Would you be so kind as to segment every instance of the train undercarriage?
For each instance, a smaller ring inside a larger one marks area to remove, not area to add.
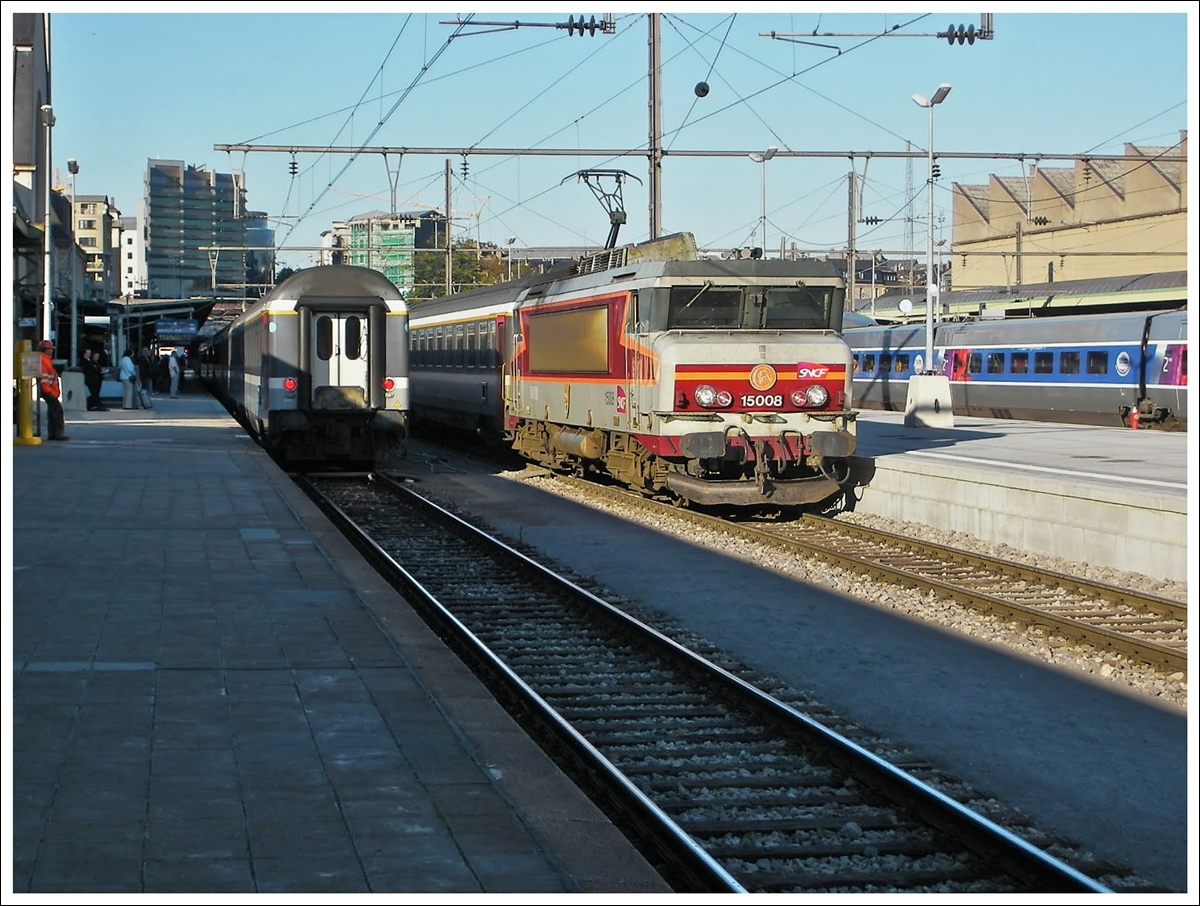
[[[746,442],[741,438],[707,435],[704,440],[681,444],[683,450],[697,455],[661,456],[648,449],[635,436],[625,433],[525,420],[518,423],[512,437],[512,448],[526,458],[556,472],[581,476],[604,475],[645,495],[669,497],[686,504],[746,506],[802,506],[818,504],[841,492],[850,475],[848,457],[853,447],[852,438],[840,432],[824,432],[805,438],[788,439],[794,455],[783,454],[790,445],[777,438]]]

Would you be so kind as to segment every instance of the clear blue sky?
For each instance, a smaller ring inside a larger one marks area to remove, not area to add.
[[[647,238],[647,19],[639,7],[617,14],[614,36],[568,36],[565,30],[531,27],[455,37],[454,13],[359,13],[370,6],[339,3],[339,13],[242,13],[276,7],[215,2],[207,14],[141,13],[142,4],[50,4],[55,163],[66,182],[66,158],[79,160],[78,192],[111,195],[124,214],[136,214],[147,158],[161,157],[246,174],[249,205],[277,219],[277,239],[291,247],[316,245],[331,221],[390,206],[387,171],[381,155],[299,155],[300,176],[289,176],[286,153],[218,153],[215,144],[642,149],[630,158],[471,156],[465,180],[458,155],[452,158],[454,214],[459,232],[500,244],[515,236],[519,246],[602,244],[609,226],[606,210],[574,173],[583,168],[624,169],[637,178],[625,182],[623,242]],[[1065,4],[1000,4],[994,10],[995,39],[962,46],[930,37],[899,37],[980,22],[978,10],[902,14],[883,4],[876,11],[797,13],[791,4],[742,4],[738,13],[696,14],[693,6],[662,5],[663,143],[670,150],[898,151],[927,147],[928,114],[910,99],[950,82],[953,91],[935,111],[934,148],[943,152],[1120,153],[1126,143],[1172,146],[1189,123],[1188,86],[1195,83],[1196,4],[1138,4],[1136,13],[1030,13],[1026,10],[1068,10]],[[846,246],[848,159],[777,158],[763,166],[745,157],[695,158],[667,156],[663,166],[663,232],[692,231],[703,248],[755,244],[765,177],[769,248],[778,248],[781,235],[809,252]],[[904,249],[908,176],[904,161],[879,159],[867,166],[862,213],[888,222],[859,228],[858,248]],[[397,205],[400,211],[443,207],[445,155],[412,155],[388,161],[399,168]],[[1022,173],[1016,161],[943,159],[934,218],[948,238],[950,185]],[[549,23],[604,11],[524,5],[473,8],[475,20]],[[926,161],[912,163],[916,248],[924,249]],[[876,33],[898,27],[890,37],[812,37],[812,32]],[[283,251],[281,261],[297,268],[313,263],[311,253]],[[798,35],[793,41],[761,36],[771,31]],[[711,86],[703,100],[693,90],[702,80]]]

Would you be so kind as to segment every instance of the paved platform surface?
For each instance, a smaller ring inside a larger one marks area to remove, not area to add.
[[[629,893],[670,892],[654,870],[527,738],[470,674],[213,399],[187,394],[145,411],[67,412],[68,442],[10,446],[11,523],[5,527],[12,571],[6,741],[11,753],[12,816],[4,835],[6,891],[20,893]]]

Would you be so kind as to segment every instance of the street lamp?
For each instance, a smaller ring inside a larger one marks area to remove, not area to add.
[[[78,301],[79,295],[78,288],[75,284],[75,270],[72,264],[72,318],[71,345],[69,357],[69,364],[73,367],[77,364],[78,344]],[[71,204],[72,218],[71,223],[72,241],[76,247],[79,242],[77,234],[77,210],[76,177],[79,171],[77,159],[67,159],[68,170],[71,176]],[[72,259],[74,262],[74,250],[72,250]],[[85,264],[85,279],[87,269]]]
[[[51,130],[55,123],[52,105],[45,104],[40,106],[41,124],[44,128],[45,166],[43,175],[44,187],[44,222],[43,226],[44,258],[44,278],[41,339],[51,339],[52,309],[52,275],[53,249],[51,207]]]
[[[764,152],[752,152],[747,156],[752,160],[761,164],[761,241],[765,257],[766,247],[766,206],[765,183],[765,162],[773,158],[778,150],[777,146],[771,146]]]
[[[928,110],[928,210],[926,260],[926,352],[925,371],[934,372],[933,346],[934,328],[934,291],[932,287],[933,264],[934,168],[933,137],[933,108],[944,100],[951,90],[951,84],[943,83],[937,88],[932,97],[927,99],[919,94],[912,95],[913,101]]]
[[[516,240],[516,237],[511,237],[506,240],[506,245],[508,248],[507,256],[508,262],[508,271],[507,278],[510,282],[512,278],[512,247]]]

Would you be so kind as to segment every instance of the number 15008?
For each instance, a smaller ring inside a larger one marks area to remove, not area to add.
[[[741,395],[740,402],[743,407],[775,409],[781,408],[783,404],[783,396],[780,394],[765,394],[761,395]]]

